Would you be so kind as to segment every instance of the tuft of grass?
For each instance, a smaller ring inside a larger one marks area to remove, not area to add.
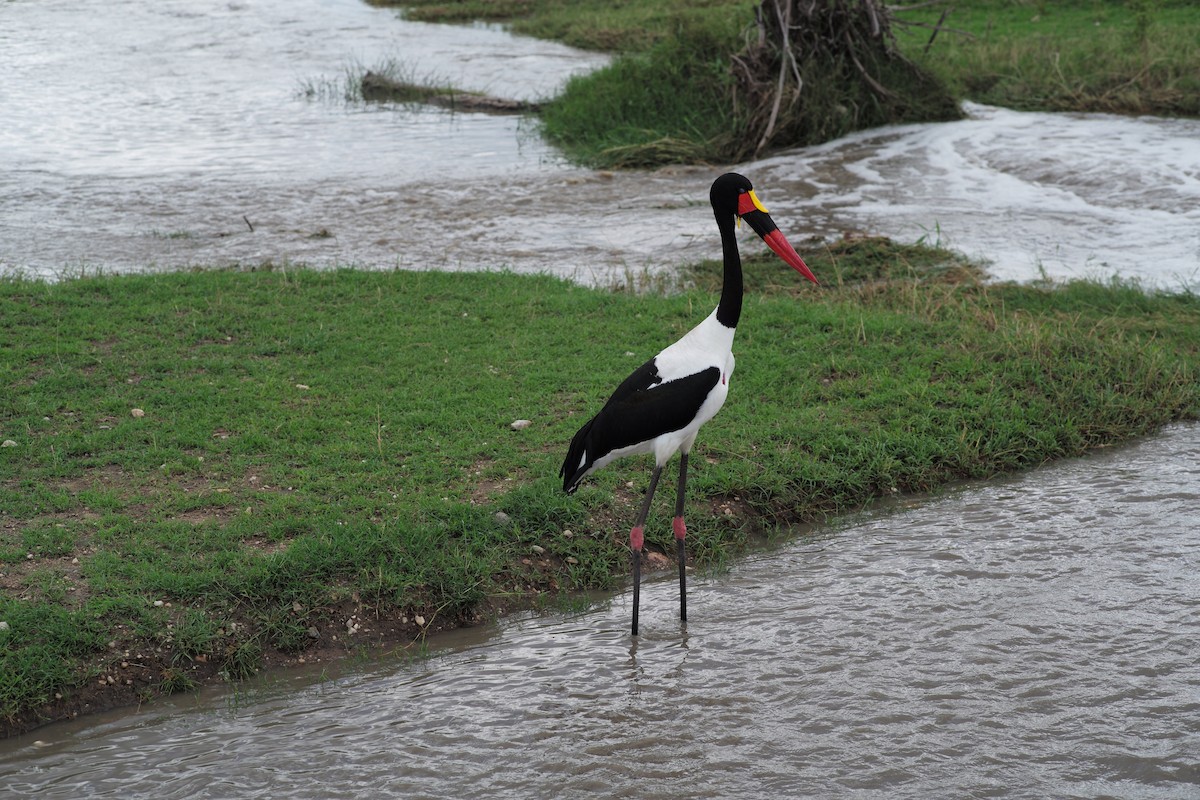
[[[197,682],[183,671],[175,668],[169,668],[162,673],[162,678],[157,688],[161,694],[168,695],[185,692],[194,691],[198,688]]]
[[[194,609],[188,609],[174,629],[173,641],[175,649],[175,660],[193,661],[202,656],[206,657],[214,653],[215,647],[221,635],[221,624],[202,611]]]
[[[230,644],[225,653],[224,665],[221,671],[222,676],[228,681],[240,681],[251,677],[260,671],[262,664],[262,650],[260,644],[255,638],[251,637]]]
[[[385,58],[369,66],[355,60],[347,61],[339,75],[300,79],[296,93],[307,100],[325,102],[356,103],[367,101],[386,101],[409,104],[426,102],[429,98],[439,95],[453,95],[456,91],[444,78],[421,72],[417,64],[397,58]]]

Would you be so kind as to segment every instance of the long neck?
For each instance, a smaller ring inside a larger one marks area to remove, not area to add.
[[[721,296],[716,312],[717,321],[731,329],[736,328],[741,314],[743,294],[743,277],[733,217],[731,215],[722,219],[718,217],[717,222],[721,236],[724,266],[723,273],[723,284]]]

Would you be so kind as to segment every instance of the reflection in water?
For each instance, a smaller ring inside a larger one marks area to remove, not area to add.
[[[1195,797],[1200,785],[1200,672],[1195,669],[1195,632],[1200,624],[1200,546],[1194,519],[1200,496],[1200,426],[1190,424],[1137,444],[927,500],[909,499],[745,560],[726,575],[695,580],[694,611],[685,630],[677,620],[676,585],[669,575],[644,587],[642,637],[630,642],[627,594],[577,617],[521,617],[497,629],[457,632],[437,657],[415,665],[386,665],[322,682],[303,676],[266,685],[229,706],[212,699],[51,727],[0,745],[0,780],[20,797],[123,797],[210,796],[332,798],[363,792],[390,797],[724,797]]]
[[[521,98],[551,97],[570,74],[593,69],[607,59],[545,42],[511,37],[494,28],[421,25],[356,0],[262,0],[227,3],[198,12],[187,0],[116,0],[100,15],[69,0],[5,2],[0,38],[0,270],[42,274],[259,264],[544,271],[599,284],[720,254],[706,199],[716,166],[606,175],[569,167],[539,138],[534,120],[304,98],[302,86],[340,80],[353,64],[367,69],[393,59],[466,88]],[[1196,285],[1200,268],[1200,121],[1061,114],[1025,114],[973,105],[963,122],[877,129],[739,167],[769,193],[777,222],[793,237],[863,232],[940,242],[991,260],[1001,278],[1128,275],[1167,286]]]

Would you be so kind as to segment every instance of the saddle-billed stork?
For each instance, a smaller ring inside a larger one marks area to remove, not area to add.
[[[722,293],[716,309],[686,335],[634,371],[616,389],[601,410],[575,433],[560,471],[565,492],[572,494],[587,475],[621,456],[653,452],[656,462],[636,521],[630,533],[634,587],[632,633],[637,636],[641,555],[644,543],[644,525],[664,464],[678,451],[680,459],[673,529],[677,544],[680,590],[680,618],[686,620],[685,536],[684,509],[688,456],[700,427],[717,413],[724,403],[734,365],[732,345],[742,306],[743,279],[734,221],[744,219],[778,256],[813,283],[820,283],[779,230],[756,195],[750,181],[740,174],[727,173],[714,180],[709,195],[721,239],[724,264]]]

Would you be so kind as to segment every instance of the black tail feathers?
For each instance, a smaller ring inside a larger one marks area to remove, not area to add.
[[[590,469],[595,460],[590,453],[590,434],[594,418],[584,425],[574,436],[569,447],[568,452],[560,469],[559,476],[563,478],[563,490],[568,494],[574,493]]]

